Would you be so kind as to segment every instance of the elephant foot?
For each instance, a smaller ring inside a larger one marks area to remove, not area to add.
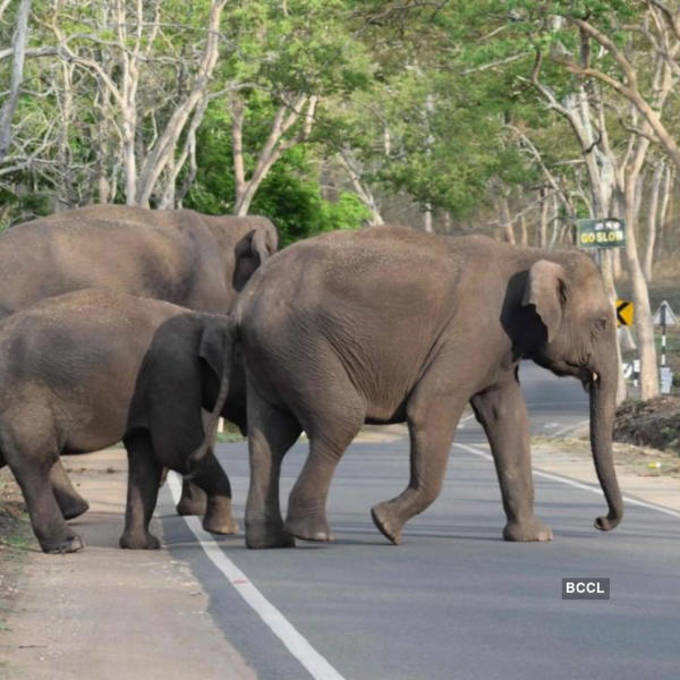
[[[238,533],[238,523],[233,519],[232,512],[231,498],[227,496],[219,496],[209,496],[207,500],[207,509],[202,523],[204,530],[212,533],[228,535]]]
[[[334,537],[331,532],[325,517],[311,516],[295,518],[289,517],[286,521],[284,526],[285,530],[297,538],[304,540],[311,541],[326,542],[333,541]]]
[[[251,549],[286,548],[295,547],[295,540],[293,536],[284,529],[282,523],[277,526],[272,526],[272,524],[261,521],[250,521],[246,520],[246,546]]]
[[[80,536],[73,534],[65,538],[52,541],[41,541],[41,547],[43,551],[48,554],[63,554],[76,552],[82,550],[84,547],[84,543]]]
[[[126,531],[122,535],[119,541],[119,547],[125,549],[140,550],[144,549],[151,550],[160,549],[160,542],[158,538],[148,532],[140,533]]]
[[[60,509],[65,520],[73,519],[85,513],[89,508],[89,504],[83,498],[77,497],[60,503]]]
[[[207,494],[200,488],[185,479],[183,482],[181,499],[175,509],[179,515],[197,515],[202,516],[206,514],[208,505],[207,498]]]
[[[384,536],[395,545],[399,545],[402,539],[401,530],[403,525],[394,515],[393,511],[390,511],[388,503],[382,503],[375,506],[371,509],[371,515],[374,523]]]
[[[503,531],[503,537],[505,541],[528,542],[538,541],[543,542],[553,540],[553,535],[552,530],[535,517],[531,519],[523,522],[508,522]]]
[[[227,516],[207,513],[204,518],[202,524],[204,530],[211,533],[226,535],[230,535],[237,534],[239,529],[238,524],[233,518],[230,513]]]
[[[176,507],[177,514],[185,516],[188,515],[196,515],[200,516],[205,514],[207,510],[207,503],[206,499],[199,499],[188,497],[182,497]]]

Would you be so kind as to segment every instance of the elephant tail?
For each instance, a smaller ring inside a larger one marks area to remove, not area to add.
[[[190,469],[202,460],[207,453],[213,448],[216,440],[218,424],[229,394],[230,382],[237,337],[237,323],[232,316],[223,317],[224,323],[220,324],[220,342],[216,343],[221,353],[221,361],[212,364],[221,366],[221,374],[218,392],[213,408],[204,424],[205,436],[201,444],[189,457]]]

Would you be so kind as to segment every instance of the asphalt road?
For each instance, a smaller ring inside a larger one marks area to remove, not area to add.
[[[207,535],[191,531],[198,525],[174,515],[167,486],[160,500],[165,542],[173,557],[189,566],[210,596],[213,621],[262,679],[334,678],[371,679],[605,679],[680,678],[680,519],[651,508],[628,504],[624,521],[613,533],[603,534],[592,527],[593,519],[606,508],[602,494],[551,476],[535,475],[537,513],[552,527],[556,540],[547,544],[512,544],[500,540],[504,521],[499,490],[483,433],[471,418],[460,426],[452,451],[444,490],[435,505],[407,525],[402,546],[390,546],[373,525],[368,511],[373,504],[401,492],[408,479],[408,441],[352,444],[339,466],[330,493],[329,519],[337,539],[334,544],[299,543],[290,550],[247,551],[242,536],[211,540]],[[587,397],[579,384],[526,365],[521,374],[534,432],[561,433],[587,419]],[[248,478],[246,445],[220,445],[219,456],[233,483],[237,517],[242,517]],[[611,600],[567,601],[561,599],[561,579],[574,576],[611,578]],[[282,482],[283,505],[306,455],[306,442],[300,440],[285,460]]]

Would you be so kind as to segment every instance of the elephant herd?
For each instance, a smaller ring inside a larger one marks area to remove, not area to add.
[[[624,510],[613,464],[611,443],[617,379],[614,315],[595,264],[581,252],[520,249],[479,236],[444,237],[393,226],[330,232],[277,251],[277,231],[266,218],[209,217],[188,210],[157,211],[100,204],[14,226],[0,236],[0,465],[9,465],[24,494],[35,533],[44,552],[73,552],[84,545],[65,521],[87,510],[59,462],[60,453],[87,453],[123,440],[128,454],[128,496],[121,548],[158,548],[159,542],[148,530],[164,468],[178,470],[185,478],[178,513],[202,515],[206,531],[234,534],[229,480],[211,450],[220,415],[235,423],[249,439],[250,483],[245,516],[245,543],[251,548],[293,547],[296,538],[328,542],[332,537],[324,509],[337,461],[363,425],[407,422],[411,445],[410,479],[400,496],[376,504],[370,513],[378,529],[393,543],[400,543],[403,525],[438,497],[458,419],[468,403],[486,432],[495,461],[507,522],[502,535],[510,541],[550,541],[553,532],[534,515],[527,414],[518,379],[519,360],[530,359],[559,375],[575,375],[590,393],[590,427],[593,458],[609,511],[594,521],[597,528],[609,531],[620,522]],[[309,455],[289,497],[286,520],[280,515],[279,480],[282,459],[303,430],[309,438]]]

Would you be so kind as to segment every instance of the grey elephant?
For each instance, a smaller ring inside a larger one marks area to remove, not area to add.
[[[164,302],[101,289],[86,289],[44,300],[0,322],[0,466],[8,463],[22,490],[36,536],[44,552],[73,552],[83,547],[82,541],[65,522],[50,484],[50,472],[61,453],[87,453],[123,440],[128,454],[128,487],[125,529],[119,544],[125,548],[158,548],[159,542],[147,529],[155,506],[162,469],[166,466],[188,476],[208,495],[203,527],[218,534],[237,531],[231,515],[230,482],[209,448],[220,413],[246,429],[244,380],[239,380],[240,364],[231,365],[232,325],[226,316],[197,312]],[[204,431],[201,407],[212,412]],[[225,361],[230,362],[230,370],[225,371]]]
[[[0,235],[0,319],[47,297],[89,287],[99,287],[167,301],[196,310],[225,313],[230,310],[238,294],[257,267],[277,250],[278,240],[276,229],[270,221],[263,217],[206,216],[190,210],[160,211],[121,205],[95,205],[60,213],[15,226]],[[58,460],[50,474],[56,497],[67,520],[84,512],[89,507],[72,486]],[[182,514],[205,514],[206,495],[193,484],[185,483],[178,511]]]
[[[546,541],[553,533],[534,515],[527,412],[518,379],[518,362],[525,357],[561,376],[576,376],[590,392],[590,427],[593,459],[610,510],[594,522],[600,530],[612,530],[622,519],[623,507],[612,458],[611,444],[617,373],[613,311],[595,264],[578,251],[551,252],[511,247],[484,237],[443,238],[403,228],[379,227],[356,232],[335,232],[297,243],[274,256],[255,274],[234,307],[235,332],[246,363],[248,426],[251,478],[245,519],[247,545],[252,548],[290,546],[296,537],[309,540],[330,540],[325,505],[332,474],[343,452],[364,423],[382,424],[407,422],[411,437],[411,476],[405,491],[395,498],[373,506],[372,517],[379,530],[393,543],[400,543],[404,523],[428,507],[439,494],[457,422],[468,401],[486,432],[496,465],[507,522],[502,535],[510,541]],[[289,497],[287,518],[284,525],[279,506],[280,461],[303,429],[309,437],[309,455]]]

